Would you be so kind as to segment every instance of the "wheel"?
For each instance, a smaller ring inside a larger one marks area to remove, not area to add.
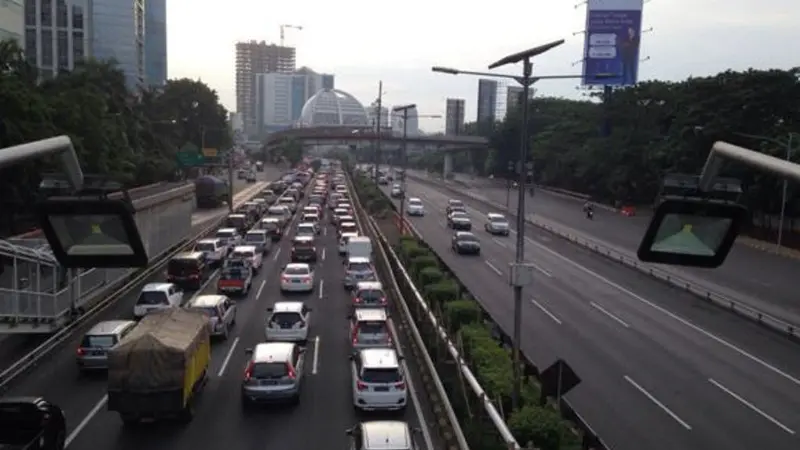
[[[56,435],[54,439],[54,447],[52,447],[56,450],[64,450],[65,446],[66,438],[66,434],[64,430],[59,430]]]

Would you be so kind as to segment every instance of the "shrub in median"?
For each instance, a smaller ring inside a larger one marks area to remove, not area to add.
[[[409,259],[408,264],[408,269],[412,277],[417,278],[422,270],[429,267],[434,267],[438,268],[438,259],[430,254],[430,252],[426,250],[425,254],[420,254],[417,256]]]
[[[422,285],[425,286],[438,283],[444,279],[444,275],[438,267],[431,267],[426,267],[420,271],[418,277]]]
[[[467,325],[479,323],[481,319],[481,311],[479,306],[474,301],[462,299],[448,302],[444,306],[444,312],[450,333],[453,333]]]
[[[563,448],[563,444],[573,440],[568,437],[573,434],[556,411],[538,407],[531,405],[527,405],[512,413],[507,422],[509,427],[521,446],[525,447],[528,443],[532,443],[535,448],[542,450],[558,450]]]
[[[424,296],[429,303],[431,307],[442,306],[451,301],[458,299],[459,295],[459,291],[458,284],[449,279],[444,279],[435,284],[423,286],[423,292]],[[415,281],[416,284],[419,281]]]

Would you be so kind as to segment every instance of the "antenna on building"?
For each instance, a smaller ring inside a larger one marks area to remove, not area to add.
[[[302,26],[287,24],[283,24],[281,25],[280,26],[280,46],[284,48],[285,38],[285,29],[294,29],[300,31],[304,30]]]

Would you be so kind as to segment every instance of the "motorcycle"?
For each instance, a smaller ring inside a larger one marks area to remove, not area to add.
[[[587,217],[589,220],[593,220],[593,210],[589,209],[586,212]]]

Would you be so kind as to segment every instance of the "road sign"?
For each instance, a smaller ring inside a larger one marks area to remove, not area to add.
[[[179,165],[183,167],[194,167],[201,166],[205,164],[205,159],[203,155],[199,153],[193,152],[188,152],[180,151],[177,153],[177,157]]]
[[[215,148],[203,148],[202,151],[203,156],[209,158],[216,158],[218,155],[218,150]]]

